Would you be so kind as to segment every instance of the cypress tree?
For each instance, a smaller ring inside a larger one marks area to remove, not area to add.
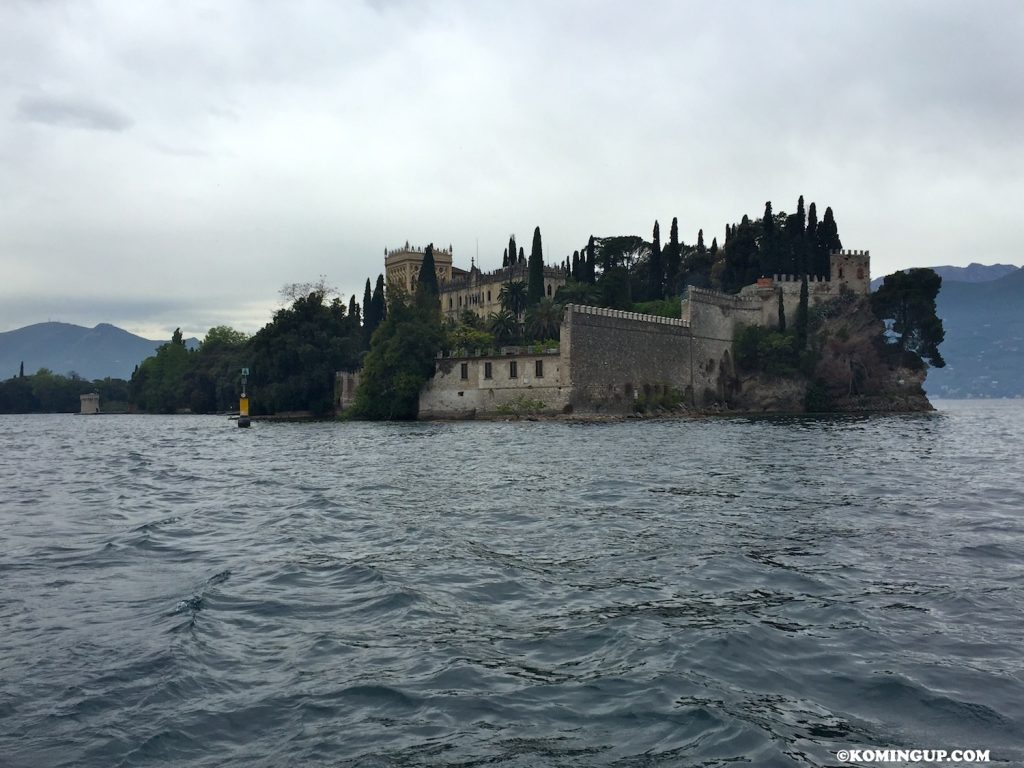
[[[819,251],[823,255],[823,259],[828,263],[830,253],[834,250],[838,250],[842,249],[842,244],[839,238],[836,224],[831,207],[827,207],[823,219],[817,227],[817,239]]]
[[[571,276],[575,281],[580,281],[580,266],[579,251],[577,250],[573,252],[571,266]]]
[[[385,296],[384,279],[383,274],[379,274],[375,286],[370,303],[372,310],[373,324],[373,330],[386,320],[387,312]]]
[[[540,230],[537,226],[534,232],[531,253],[529,258],[528,271],[527,305],[532,306],[537,305],[544,296],[544,265]]]
[[[510,235],[508,247],[508,260],[509,266],[515,265],[517,261],[517,252],[515,239],[514,235]]]
[[[823,275],[827,273],[827,266],[823,269],[822,261],[817,241],[817,228],[818,224],[817,219],[816,206],[813,201],[808,208],[807,215],[807,223],[805,237],[809,267],[815,275]]]
[[[660,223],[656,220],[654,224],[649,262],[648,289],[649,299],[655,300],[663,297],[664,277],[660,239]]]
[[[388,309],[386,291],[386,281],[383,273],[379,273],[377,281],[377,287],[375,287],[375,293],[379,287],[381,299],[381,305],[380,318],[382,322],[388,317]]]
[[[371,283],[369,278],[367,278],[364,289],[362,305],[364,317],[363,318],[365,324],[369,325],[372,317],[371,306],[371,299],[372,295],[371,288]],[[372,334],[372,328],[368,330]]]
[[[509,263],[508,258],[508,249],[506,248],[503,252],[503,257],[502,266],[503,268],[508,267]]]
[[[806,217],[804,201],[804,197],[800,195],[798,200],[797,213],[797,241],[794,245],[797,256],[796,260],[801,274],[806,274],[811,268],[806,235]]]
[[[667,297],[673,295],[678,291],[679,276],[681,265],[681,249],[678,237],[678,225],[677,218],[673,217],[670,229],[670,237],[669,242],[665,249],[665,293]]]
[[[348,309],[348,313],[349,317],[354,319],[358,325],[359,319],[359,306],[355,299],[355,295],[353,294],[350,299]]]
[[[716,257],[719,249],[717,241],[717,236],[713,240],[709,253],[712,258]]]
[[[760,263],[761,273],[769,275],[785,271],[782,267],[779,251],[778,234],[776,230],[775,221],[771,201],[766,201],[762,224]]]
[[[435,263],[433,255],[433,243],[426,247],[418,277],[416,290],[417,304],[424,306],[432,305],[439,306],[439,294]]]
[[[20,362],[19,371],[19,378],[23,378],[25,377],[24,370],[24,362],[22,361]]]
[[[779,288],[777,293],[778,299],[778,330],[783,334],[786,330],[786,321],[783,294],[783,290]]]
[[[521,245],[518,252],[518,263],[523,263],[526,261],[524,249]]]

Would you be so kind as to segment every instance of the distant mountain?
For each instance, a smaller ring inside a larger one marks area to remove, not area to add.
[[[58,374],[76,373],[83,378],[91,380],[108,377],[128,379],[137,364],[154,353],[157,347],[166,342],[146,339],[109,324],[102,323],[91,329],[67,323],[47,322],[0,333],[0,380],[16,376],[23,361],[26,374],[34,373],[40,368],[46,368]],[[185,341],[190,348],[199,344],[198,340],[192,338]]]
[[[994,281],[1018,270],[1017,266],[1004,264],[985,265],[977,263],[971,263],[967,267],[947,266],[930,267],[945,281],[952,281],[970,283],[976,283]],[[878,277],[871,281],[871,290],[876,291],[883,281],[885,277]]]
[[[945,329],[945,340],[939,349],[947,363],[946,368],[930,370],[924,387],[930,396],[955,398],[976,397],[1024,397],[1024,269],[1014,268],[999,279],[983,282],[968,282],[944,279],[936,304]]]

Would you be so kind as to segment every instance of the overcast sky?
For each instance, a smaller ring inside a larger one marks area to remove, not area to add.
[[[1021,265],[1024,252],[1024,2],[680,2],[350,0],[169,2],[6,0],[0,4],[0,331],[53,319],[84,325],[109,322],[153,338],[167,338],[176,326],[198,337],[216,323],[254,332],[271,318],[281,285],[325,276],[347,297],[383,270],[384,249],[404,243],[453,245],[457,266],[498,267],[510,233],[528,248],[533,228],[540,225],[547,261],[561,260],[594,234],[649,234],[656,218],[665,234],[674,215],[687,243],[703,228],[708,242],[745,213],[758,217],[769,198],[777,210],[794,211],[797,197],[833,207],[845,247],[871,250],[875,276],[908,266],[1002,262]]]

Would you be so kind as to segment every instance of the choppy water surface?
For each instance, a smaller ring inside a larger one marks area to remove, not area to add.
[[[611,424],[524,423],[255,425],[248,431],[215,417],[0,417],[0,764],[7,766],[463,766],[837,765],[836,750],[853,746],[989,748],[994,763],[1024,763],[1024,403],[949,403],[938,414],[834,419],[729,419]]]

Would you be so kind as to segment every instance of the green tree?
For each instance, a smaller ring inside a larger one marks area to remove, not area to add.
[[[877,317],[892,323],[891,330],[896,336],[896,343],[901,351],[914,353],[934,367],[944,367],[945,363],[937,347],[944,339],[944,329],[941,319],[937,316],[935,300],[941,288],[941,277],[931,269],[916,268],[886,276],[881,286],[872,296],[872,307]]]
[[[516,340],[518,329],[518,324],[515,316],[510,310],[504,309],[498,312],[491,312],[487,319],[487,329],[499,343],[510,343]]]
[[[529,258],[528,267],[527,306],[535,306],[544,296],[544,267],[543,254],[540,229],[536,227],[534,232],[531,253]]]
[[[402,420],[415,419],[418,413],[419,394],[422,388],[434,375],[436,355],[442,349],[443,333],[439,314],[433,306],[416,301],[410,302],[392,297],[387,317],[374,335],[370,350],[366,356],[352,413],[355,418],[375,420]]]
[[[599,292],[595,286],[587,282],[581,282],[574,280],[569,280],[555,292],[555,300],[558,304],[565,305],[570,304],[591,306],[596,305],[599,299]]]
[[[335,373],[340,370],[353,370],[358,367],[364,344],[364,333],[356,318],[347,317],[344,304],[337,297],[329,301],[323,292],[315,291],[307,296],[295,300],[292,305],[275,313],[272,321],[254,336],[248,353],[251,359],[251,407],[254,414],[277,413],[288,411],[310,411],[316,415],[326,415],[332,411]]]
[[[665,269],[665,281],[664,292],[666,297],[673,296],[678,292],[681,266],[681,259],[682,253],[678,235],[678,225],[677,218],[673,217],[670,229],[670,237],[664,253]]]
[[[562,307],[549,298],[545,298],[528,310],[526,321],[527,330],[531,338],[536,341],[540,341],[559,337],[562,314]]]
[[[778,303],[778,331],[785,334],[786,328],[786,320],[784,302],[784,295],[781,288],[777,291]]]
[[[597,249],[595,236],[590,235],[586,249],[586,270],[585,281],[592,284],[596,283],[596,271],[597,257],[596,253]]]
[[[842,249],[842,243],[839,237],[837,227],[831,207],[827,207],[823,218],[816,228],[817,235],[815,247],[819,268],[823,274],[828,274],[831,278],[830,271],[830,260],[829,255],[832,251]]]
[[[662,252],[660,240],[660,226],[657,219],[654,223],[648,265],[648,283],[647,290],[648,298],[654,300],[662,298],[664,290],[664,269],[662,261]]]
[[[818,223],[817,219],[816,204],[812,201],[808,207],[807,216],[807,225],[805,235],[808,264],[808,268],[812,274],[819,276],[826,275],[828,271],[827,263],[823,264],[822,260],[819,253],[817,240],[818,236],[817,231]]]
[[[526,308],[528,303],[528,292],[527,285],[524,281],[519,280],[506,282],[500,290],[498,298],[503,309],[509,311],[513,315],[517,322]]]
[[[426,247],[418,276],[416,292],[418,297],[423,296],[422,300],[427,307],[438,303],[439,290],[435,262],[433,254],[433,243]]]

